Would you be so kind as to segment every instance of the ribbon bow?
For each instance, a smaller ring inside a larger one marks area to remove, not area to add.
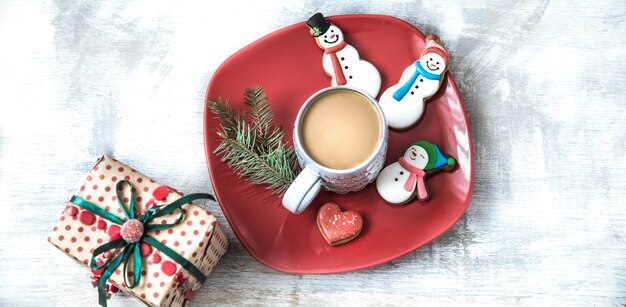
[[[126,227],[134,228],[134,233],[117,239],[99,246],[94,251],[90,263],[90,268],[94,270],[105,269],[98,281],[99,304],[106,307],[106,300],[105,287],[106,281],[123,261],[123,275],[126,286],[131,289],[140,283],[142,262],[140,250],[140,243],[144,242],[159,250],[182,266],[202,284],[206,279],[205,275],[194,265],[176,252],[152,237],[146,234],[147,232],[166,229],[180,224],[186,216],[181,208],[184,204],[203,198],[215,200],[211,194],[199,193],[186,195],[167,205],[161,205],[152,207],[142,214],[135,216],[134,207],[134,197],[132,197],[132,184],[126,180],[118,181],[116,188],[117,201],[126,219],[122,219],[84,199],[75,195],[71,198],[70,202],[103,218],[120,225],[122,230]],[[180,210],[179,216],[173,224],[159,224],[149,223],[155,218],[162,217],[175,211]],[[128,210],[124,207],[120,193],[126,183],[131,189],[131,196]],[[114,257],[115,253],[104,262],[98,265],[96,258],[100,255],[113,249],[120,252]],[[127,270],[132,258],[133,276],[132,283],[127,282]]]

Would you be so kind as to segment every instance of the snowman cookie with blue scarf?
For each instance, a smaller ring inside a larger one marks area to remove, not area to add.
[[[439,44],[437,36],[431,34],[426,37],[426,46],[419,59],[407,67],[402,74],[398,83],[388,88],[381,96],[379,103],[383,111],[389,127],[396,129],[405,129],[416,123],[421,117],[423,113],[425,105],[425,101],[431,97],[438,91],[446,72],[449,68],[449,60],[446,50]]]
[[[425,178],[430,175],[440,171],[452,171],[457,164],[455,159],[451,156],[444,156],[437,146],[426,141],[418,141],[411,145],[411,146],[398,161],[386,166],[377,177],[376,184],[377,191],[384,200],[394,205],[400,205],[408,203],[416,196],[419,201],[427,201],[430,197],[426,187]]]

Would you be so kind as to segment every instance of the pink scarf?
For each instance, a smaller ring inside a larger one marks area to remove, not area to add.
[[[343,49],[347,44],[344,40],[341,43],[334,47],[327,48],[324,52],[325,54],[329,54],[333,65],[334,73],[337,83],[337,85],[345,85],[347,82],[343,73],[341,66],[337,57],[336,52],[337,52]]]
[[[428,194],[425,185],[424,179],[425,173],[424,171],[413,166],[403,157],[400,157],[399,162],[402,167],[411,173],[404,185],[404,190],[411,192],[414,184],[417,179],[417,189],[418,195],[420,199],[428,199]]]

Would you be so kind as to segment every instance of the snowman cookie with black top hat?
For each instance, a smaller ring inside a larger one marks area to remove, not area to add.
[[[405,129],[416,123],[421,117],[424,111],[425,101],[434,95],[438,90],[449,67],[449,59],[446,51],[438,41],[438,37],[432,34],[426,37],[426,45],[419,59],[407,67],[402,74],[398,83],[385,90],[381,96],[379,102],[389,126],[395,129]]]
[[[341,30],[336,26],[327,21],[321,13],[317,13],[310,17],[307,23],[311,34],[315,39],[319,47],[325,51],[322,60],[322,65],[324,70],[331,78],[331,85],[346,85],[355,87],[364,91],[373,97],[377,96],[380,90],[381,84],[381,76],[377,69],[370,63],[361,59],[357,50],[352,46],[346,43],[345,38]]]
[[[425,177],[439,171],[450,171],[454,169],[456,165],[456,160],[450,156],[444,156],[437,146],[426,141],[418,141],[411,145],[411,146],[398,161],[387,166],[382,170],[377,179],[376,184],[377,191],[384,200],[392,204],[397,205],[405,204],[410,201],[416,196],[419,201],[424,201],[428,200],[430,196],[427,190],[425,182]]]

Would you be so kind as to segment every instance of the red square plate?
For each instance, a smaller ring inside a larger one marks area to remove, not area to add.
[[[428,243],[448,230],[463,215],[470,201],[473,182],[473,151],[468,122],[460,95],[452,77],[449,72],[438,93],[427,102],[424,116],[415,126],[402,132],[390,130],[387,164],[396,161],[411,144],[418,140],[427,140],[437,145],[445,152],[457,158],[459,166],[453,173],[442,173],[426,180],[432,199],[424,204],[416,201],[403,206],[393,206],[383,202],[373,183],[361,191],[344,195],[322,191],[312,205],[299,215],[292,214],[281,206],[281,199],[260,186],[253,186],[237,176],[213,152],[219,142],[216,136],[217,122],[205,107],[204,133],[207,162],[211,179],[222,210],[239,240],[252,256],[264,264],[277,270],[293,273],[334,273],[352,271],[379,265],[404,255]],[[207,98],[221,97],[229,100],[235,109],[241,109],[244,88],[259,85],[263,87],[270,101],[276,124],[282,126],[288,142],[292,139],[293,124],[300,105],[314,92],[330,85],[330,79],[322,69],[322,50],[318,48],[304,23],[299,23],[277,31],[245,47],[228,58],[214,73],[207,90]],[[377,15],[345,15],[328,18],[341,28],[348,42],[360,52],[361,57],[375,65],[382,74],[382,91],[397,81],[403,70],[417,59],[424,47],[424,35],[410,24],[393,17]],[[321,236],[316,225],[316,214],[320,205],[328,201],[335,201],[343,210],[355,210],[363,215],[364,227],[361,234],[353,241],[337,247],[330,247]]]

